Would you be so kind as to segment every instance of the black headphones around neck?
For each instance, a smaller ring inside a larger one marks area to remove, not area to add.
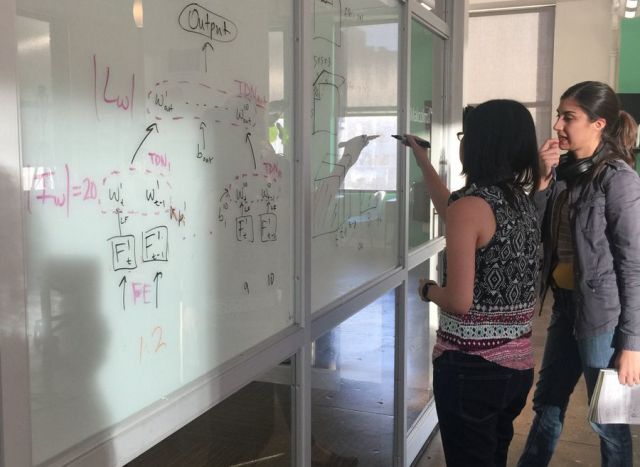
[[[594,169],[597,163],[603,155],[602,146],[591,157],[578,159],[571,151],[561,157],[560,162],[556,168],[556,179],[563,181],[572,182],[576,180],[581,176],[590,172]]]

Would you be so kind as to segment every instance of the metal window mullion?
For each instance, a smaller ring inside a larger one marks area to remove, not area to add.
[[[407,268],[409,271],[420,265],[444,249],[446,241],[444,236],[440,236],[435,238],[411,251],[409,258],[408,256]]]
[[[19,118],[17,77],[16,0],[7,0],[0,3],[0,141],[0,172],[3,178],[0,184],[0,195],[3,203],[0,254],[2,261],[0,267],[0,301],[3,305],[0,317],[0,424],[1,433],[0,444],[0,464],[7,467],[31,465],[30,392],[25,283],[23,220],[20,161]]]
[[[408,274],[405,269],[402,285],[396,289],[396,307],[395,318],[396,322],[395,341],[395,366],[394,370],[395,378],[394,384],[395,388],[394,392],[395,412],[394,422],[395,426],[395,460],[394,465],[398,467],[402,467],[408,464],[407,460],[407,386],[408,380],[407,367],[408,347],[406,339],[407,334],[407,322],[406,318],[408,301],[407,296]]]
[[[468,13],[470,17],[487,16],[493,16],[503,14],[533,13],[540,12],[548,8],[553,8],[554,10],[556,6],[555,1],[551,1],[548,3],[542,3],[531,5],[515,5],[499,7],[493,7],[489,6],[485,7],[481,7],[481,5],[474,5],[474,9],[469,9]]]
[[[294,5],[295,39],[294,80],[295,123],[294,128],[294,174],[294,231],[295,245],[294,252],[295,296],[294,303],[297,321],[302,328],[304,339],[295,357],[295,381],[292,400],[294,404],[292,430],[292,443],[294,450],[292,458],[294,466],[307,467],[311,465],[311,277],[311,182],[310,169],[312,122],[311,124],[312,95],[311,91],[313,12],[313,3],[309,1],[293,1]]]
[[[420,5],[418,0],[410,0],[409,5],[411,13],[418,18],[433,32],[438,36],[444,39],[449,38],[451,29],[447,21],[444,20],[431,11],[428,11]]]
[[[398,143],[398,184],[399,214],[398,255],[399,263],[402,267],[402,284],[396,288],[395,337],[394,394],[394,464],[398,467],[404,466],[407,462],[407,430],[406,426],[407,398],[406,386],[407,382],[406,359],[407,354],[406,331],[408,262],[409,246],[409,231],[408,227],[409,211],[408,195],[409,191],[409,177],[408,148]],[[402,8],[399,52],[400,58],[398,78],[398,117],[399,133],[403,134],[409,131],[410,86],[411,68],[410,54],[411,48],[411,27],[412,11],[409,3]]]
[[[444,88],[444,102],[443,109],[444,127],[449,129],[444,136],[444,146],[447,153],[447,185],[451,190],[452,180],[452,174],[461,172],[461,165],[458,161],[459,143],[452,128],[462,128],[462,114],[464,99],[463,81],[465,41],[468,19],[468,2],[461,2],[453,0],[447,0],[448,21],[451,28],[452,34],[449,40],[445,41],[443,78]],[[452,170],[452,167],[459,167],[460,170]]]

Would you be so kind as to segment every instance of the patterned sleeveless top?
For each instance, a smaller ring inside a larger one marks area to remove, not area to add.
[[[475,257],[475,277],[472,306],[468,314],[454,314],[441,310],[436,344],[433,355],[434,359],[447,350],[456,350],[475,355],[503,366],[516,369],[530,369],[535,365],[530,340],[534,308],[536,300],[536,286],[539,267],[539,254],[540,234],[535,207],[532,200],[521,190],[514,190],[513,208],[508,202],[502,189],[498,186],[472,187],[452,193],[449,204],[465,196],[476,196],[486,201],[492,209],[496,220],[496,232],[487,245],[477,250]]]

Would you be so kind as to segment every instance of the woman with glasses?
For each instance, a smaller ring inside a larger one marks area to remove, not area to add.
[[[440,286],[433,282],[421,280],[419,294],[424,301],[432,301],[440,306],[440,319],[434,351],[434,395],[447,467],[506,466],[508,447],[513,435],[513,421],[523,408],[533,381],[534,361],[530,339],[537,277],[540,234],[534,203],[528,194],[539,182],[536,136],[532,117],[524,106],[512,100],[492,100],[477,106],[465,118],[465,132],[459,149],[466,185],[451,195],[430,162],[427,151],[419,146],[410,134],[407,140],[422,171],[427,190],[439,214],[446,224],[446,283]]]

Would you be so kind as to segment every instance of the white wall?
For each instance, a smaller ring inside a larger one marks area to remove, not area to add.
[[[618,23],[612,19],[612,4],[617,2],[613,0],[501,0],[467,0],[471,11],[486,9],[515,8],[555,3],[555,23],[552,102],[555,107],[559,101],[560,95],[571,85],[584,80],[596,80],[608,83],[615,89],[618,52]],[[465,77],[466,86],[469,78]]]
[[[590,80],[602,81],[614,86],[615,75],[611,71],[611,60],[615,45],[612,30],[611,0],[558,0],[556,6],[553,84],[553,102],[557,103],[561,94],[571,85],[581,81]]]

